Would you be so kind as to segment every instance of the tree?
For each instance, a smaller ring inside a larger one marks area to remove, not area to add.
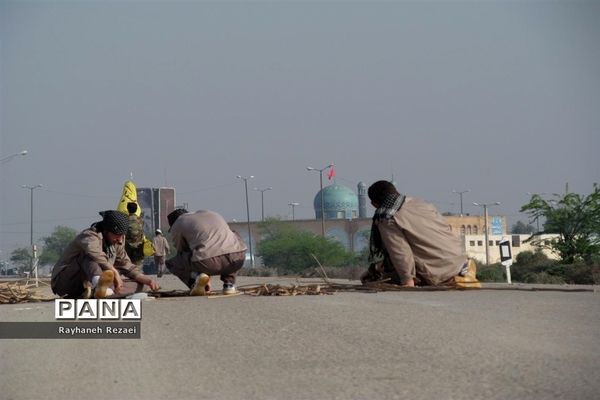
[[[514,234],[531,234],[535,232],[536,231],[535,227],[530,224],[526,224],[522,221],[518,221],[512,226],[511,231]]]
[[[540,195],[534,194],[529,203],[522,206],[521,211],[529,214],[532,219],[542,217],[546,218],[543,233],[557,233],[559,237],[550,241],[547,246],[544,241],[538,241],[538,245],[555,250],[560,256],[563,262],[570,264],[580,260],[590,260],[600,254],[600,188],[594,183],[592,193],[587,196],[583,196],[575,193],[568,193],[564,195],[554,194],[555,199],[547,200],[543,199]]]
[[[22,275],[25,271],[29,271],[31,267],[32,256],[30,252],[30,249],[26,248],[19,248],[12,251],[10,259],[15,265],[17,268],[19,275]]]
[[[39,261],[41,265],[56,263],[63,252],[70,242],[74,239],[77,234],[77,231],[71,228],[64,226],[57,226],[51,235],[42,239],[44,243],[42,252]]]
[[[284,269],[293,272],[299,272],[318,265],[311,254],[315,255],[321,264],[329,266],[342,266],[353,262],[354,256],[351,252],[347,251],[342,244],[335,240],[316,235],[310,232],[299,230],[291,224],[274,219],[269,219],[259,225],[263,236],[258,246],[257,250],[266,266]]]

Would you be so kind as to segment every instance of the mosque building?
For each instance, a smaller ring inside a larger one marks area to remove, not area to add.
[[[324,216],[325,219],[347,219],[366,218],[366,204],[363,208],[359,207],[361,203],[360,198],[353,190],[345,186],[335,183],[325,187],[320,191],[316,195],[313,202],[314,206],[316,219],[322,219],[322,204],[323,202]],[[363,204],[366,200],[366,185],[360,181],[358,186],[360,194],[363,187]]]

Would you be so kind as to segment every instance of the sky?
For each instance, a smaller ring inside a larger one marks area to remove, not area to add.
[[[116,208],[124,182],[132,177],[138,187],[175,187],[177,204],[187,204],[190,210],[212,209],[230,221],[246,219],[244,182],[235,176],[248,176],[250,220],[260,220],[262,195],[252,188],[274,188],[264,194],[265,215],[289,218],[291,202],[297,202],[295,218],[314,218],[313,199],[319,188],[319,173],[306,171],[307,166],[318,168],[335,163],[337,184],[356,189],[357,183],[393,178],[402,193],[432,202],[442,212],[460,212],[459,191],[471,190],[463,195],[464,213],[481,214],[483,210],[471,203],[502,203],[489,209],[492,215],[506,215],[510,224],[528,217],[518,212],[531,193],[564,193],[565,189],[587,195],[600,177],[600,2],[566,1],[479,2],[463,1],[217,1],[5,1],[0,1],[0,159],[27,149],[28,154],[0,163],[0,260],[9,258],[13,249],[30,245],[30,190],[21,186],[43,185],[33,191],[33,239],[37,244],[61,224],[81,231],[100,218],[97,211]]]

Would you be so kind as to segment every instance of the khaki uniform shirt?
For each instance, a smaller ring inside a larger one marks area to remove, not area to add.
[[[82,265],[84,258],[88,258],[98,263],[103,270],[108,270],[112,264],[120,273],[131,279],[135,279],[141,272],[137,266],[132,263],[125,251],[124,245],[107,246],[103,247],[103,236],[102,232],[97,232],[92,228],[83,231],[69,244],[53,268],[52,273],[52,280],[53,282],[60,272],[69,265],[77,264]]]
[[[199,261],[226,254],[234,253],[247,250],[247,247],[239,235],[231,230],[223,217],[214,212],[206,210],[201,210],[194,213],[189,213],[181,215],[175,222],[171,228],[171,232],[173,244],[179,252],[186,251],[192,251],[191,261]]]
[[[407,197],[404,204],[392,218],[385,220],[380,220],[377,225],[382,237],[383,242],[392,263],[402,280],[410,277],[417,278],[427,285],[437,285],[457,275],[467,259],[459,236],[453,233],[447,221],[431,204],[419,199]]]
[[[167,239],[162,235],[158,234],[154,237],[153,241],[154,253],[155,256],[165,256],[169,253],[170,249]]]

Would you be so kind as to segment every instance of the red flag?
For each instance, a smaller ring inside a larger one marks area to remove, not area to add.
[[[336,175],[335,171],[335,167],[333,166],[331,166],[328,172],[327,176],[330,181]]]

